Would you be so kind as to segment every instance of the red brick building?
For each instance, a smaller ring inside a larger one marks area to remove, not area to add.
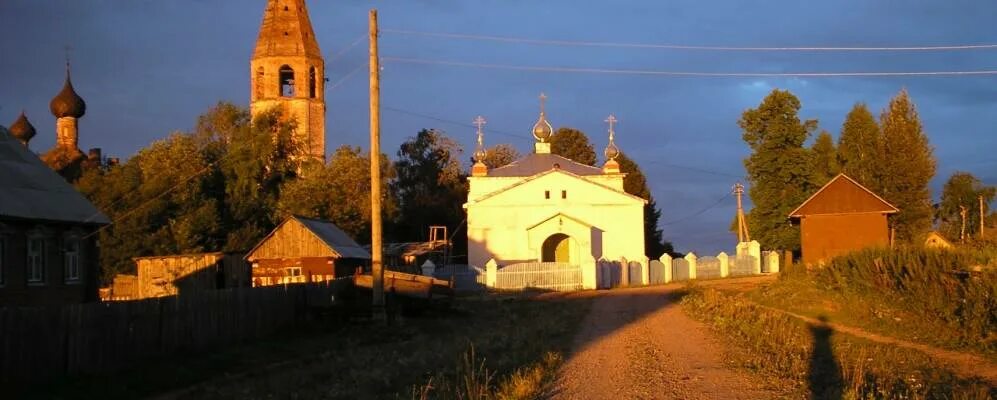
[[[888,215],[899,212],[898,209],[848,176],[840,173],[814,194],[789,215],[790,220],[801,225],[801,235],[802,257],[804,264],[818,264],[838,255],[867,247],[890,246],[890,234],[888,224]]]

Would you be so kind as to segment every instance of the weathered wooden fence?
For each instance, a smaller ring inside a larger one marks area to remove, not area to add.
[[[331,306],[335,296],[345,292],[353,283],[344,279],[320,284],[299,284],[258,288],[240,288],[206,291],[188,296],[177,296],[121,302],[93,303],[52,307],[0,307],[0,382],[30,382],[83,373],[106,373],[135,364],[146,358],[182,352],[204,351],[261,338],[293,325],[304,317],[309,306]]]
[[[497,269],[494,289],[516,290],[523,289],[536,289],[556,291],[563,291],[580,290],[582,286],[582,278],[580,266],[563,263],[549,262],[537,262],[533,263],[525,263],[513,264]]]

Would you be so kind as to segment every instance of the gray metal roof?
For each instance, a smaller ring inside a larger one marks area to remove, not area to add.
[[[371,259],[370,253],[357,243],[338,227],[331,222],[323,220],[313,219],[297,216],[294,217],[336,252],[340,254],[343,258],[350,258]]]
[[[599,168],[582,164],[561,156],[553,154],[543,154],[531,153],[525,157],[504,166],[490,170],[487,176],[494,177],[523,177],[532,176],[553,169],[560,169],[579,176],[592,175],[600,175],[604,172]]]
[[[62,177],[52,170],[24,145],[9,135],[5,129],[0,129],[0,218],[11,218],[97,224],[110,224],[109,219]]]

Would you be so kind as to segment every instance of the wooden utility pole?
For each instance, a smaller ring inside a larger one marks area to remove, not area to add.
[[[980,224],[979,240],[984,240],[984,219],[985,213],[983,196],[979,194],[978,198],[979,204],[979,212]]]
[[[737,199],[737,210],[738,232],[738,237],[739,243],[742,242],[750,241],[750,234],[744,218],[742,203],[742,196],[744,192],[744,186],[740,183],[736,183],[734,187],[734,192]]]
[[[384,315],[384,277],[382,259],[383,246],[382,239],[381,192],[381,181],[379,141],[380,137],[379,126],[380,115],[379,110],[379,68],[377,10],[372,8],[369,13],[369,39],[370,133],[371,219],[372,226],[371,249],[372,275],[372,289],[373,295],[372,304],[374,316],[379,317]]]
[[[965,243],[966,218],[967,220],[968,211],[965,206],[960,205],[961,226],[960,241]]]

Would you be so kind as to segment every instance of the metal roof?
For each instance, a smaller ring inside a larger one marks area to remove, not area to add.
[[[592,175],[602,175],[603,171],[599,168],[582,164],[558,155],[546,153],[531,153],[525,157],[515,161],[507,165],[493,169],[488,174],[489,177],[524,177],[536,175],[543,172],[554,169],[560,169],[579,176]]]
[[[63,178],[45,164],[27,147],[9,135],[5,129],[0,129],[0,218],[10,218],[96,224],[110,224],[109,219],[103,214],[88,200]]]
[[[307,218],[298,216],[292,217],[300,222],[309,230],[336,252],[340,254],[343,258],[350,258],[371,259],[370,253],[358,244],[344,232],[334,224],[329,221]]]

